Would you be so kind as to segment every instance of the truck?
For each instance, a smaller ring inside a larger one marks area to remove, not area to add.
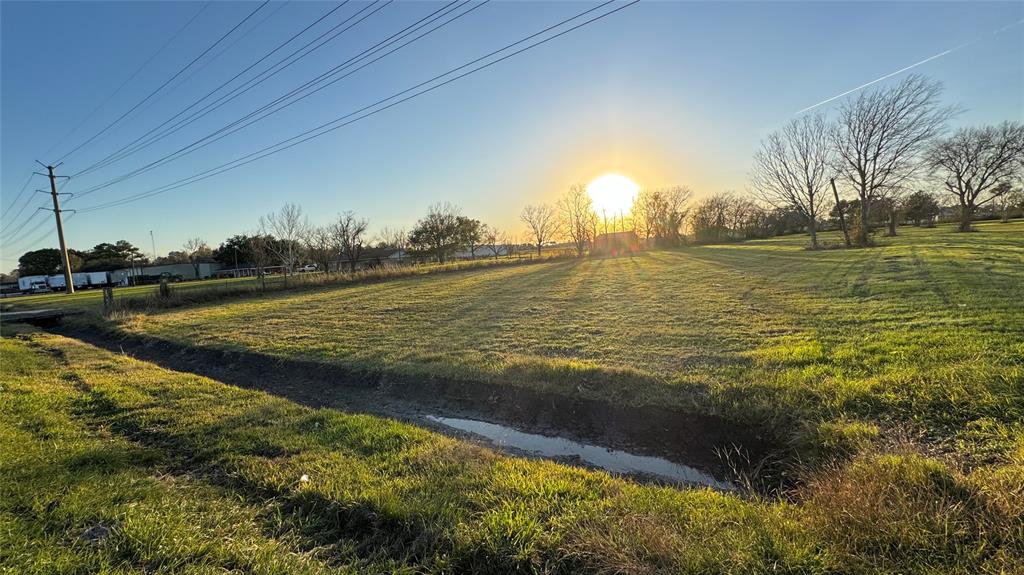
[[[35,275],[33,276],[25,276],[18,279],[19,290],[23,293],[39,293],[49,291],[49,287],[47,281],[47,276],[41,275]]]

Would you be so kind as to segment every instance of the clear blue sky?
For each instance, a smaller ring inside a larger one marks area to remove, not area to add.
[[[762,3],[642,2],[612,16],[472,76],[320,138],[214,178],[138,202],[74,216],[66,224],[70,247],[86,249],[99,242],[127,239],[149,252],[152,229],[161,255],[197,235],[215,246],[228,235],[253,229],[259,216],[289,201],[303,205],[314,223],[326,223],[344,209],[369,217],[372,229],[411,225],[434,201],[453,201],[469,215],[519,234],[517,215],[525,204],[552,200],[568,186],[608,172],[621,172],[645,186],[688,184],[699,194],[744,189],[750,158],[761,138],[802,108],[982,35],[980,41],[914,69],[946,83],[945,99],[967,109],[956,122],[974,124],[1024,118],[1024,26],[1018,24],[994,36],[992,31],[1024,19],[1024,3],[826,2]],[[257,6],[254,2],[213,2],[177,38],[75,133],[62,138],[204,6],[199,2],[4,2],[2,9],[2,207],[5,211],[1,269],[10,270],[24,250],[57,245],[48,214],[39,215],[18,234],[8,233],[48,198],[38,193],[19,219],[8,210],[37,159],[53,162],[130,108]],[[184,158],[87,196],[67,200],[66,208],[82,208],[147,190],[231,160],[403,89],[589,7],[585,3],[494,2],[288,109]],[[59,173],[75,173],[142,134],[237,72],[330,9],[330,2],[270,3],[216,49],[135,115],[66,159]],[[275,77],[185,129],[128,158],[68,183],[66,191],[81,191],[156,159],[244,114],[442,6],[432,2],[395,2]],[[352,2],[299,39],[305,41],[367,5]],[[30,235],[23,233],[45,218],[49,221]],[[27,191],[48,185],[37,177]]]

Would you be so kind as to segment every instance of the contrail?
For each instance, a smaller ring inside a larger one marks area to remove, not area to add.
[[[1024,19],[1002,27],[994,31],[990,34],[980,36],[972,40],[928,57],[922,60],[851,89],[807,107],[798,111],[793,115],[798,115],[863,89],[867,87],[939,58],[978,42],[988,36],[993,36],[1001,33],[1013,27],[1024,23]]]

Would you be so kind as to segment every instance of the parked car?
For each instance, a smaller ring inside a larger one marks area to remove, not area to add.
[[[317,264],[307,264],[298,268],[298,272],[302,273],[307,272],[314,272],[318,270]]]

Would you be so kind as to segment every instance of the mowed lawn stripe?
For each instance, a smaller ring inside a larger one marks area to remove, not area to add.
[[[184,343],[224,347],[395,374],[413,383],[420,377],[447,377],[467,383],[494,383],[533,387],[612,401],[698,409],[771,429],[780,437],[797,437],[801,449],[824,442],[816,429],[830,421],[866,422],[925,436],[969,452],[988,440],[970,431],[969,425],[1013,426],[1022,416],[1021,368],[1024,331],[1024,222],[981,224],[979,233],[955,233],[949,225],[931,229],[901,228],[897,238],[878,238],[879,246],[872,249],[808,251],[801,237],[647,252],[631,257],[596,259],[408,278],[387,282],[284,293],[138,316],[123,323],[121,329]]]

